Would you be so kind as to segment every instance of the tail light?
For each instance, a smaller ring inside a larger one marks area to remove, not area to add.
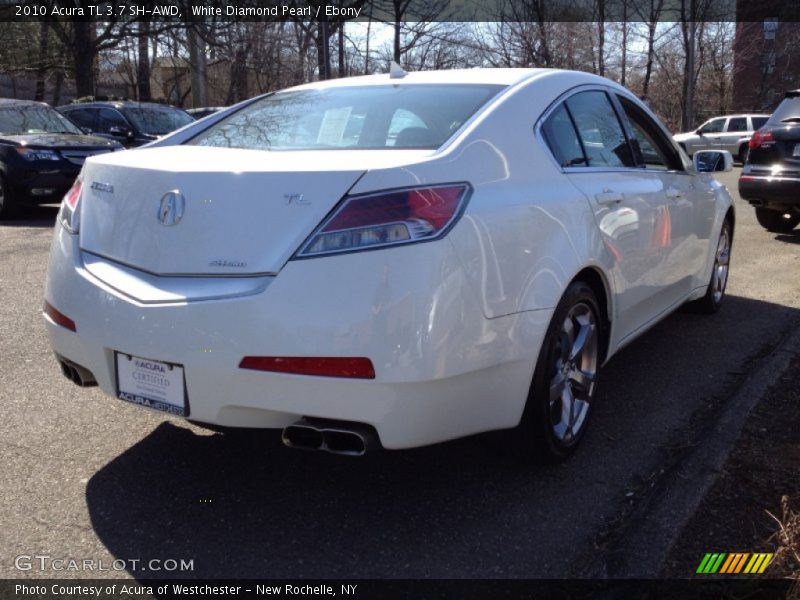
[[[245,369],[292,374],[330,377],[368,379],[375,379],[375,373],[373,364],[369,358],[361,357],[286,357],[248,356],[241,360],[239,367]]]
[[[59,215],[59,219],[63,226],[72,234],[78,233],[79,229],[79,205],[82,189],[82,175],[79,175],[63,199]]]
[[[75,322],[52,306],[49,302],[45,301],[43,312],[55,323],[71,331],[76,332],[76,327]]]
[[[772,129],[761,129],[756,131],[755,131],[749,142],[749,149],[757,149],[763,145],[768,144],[774,142],[774,137]]]
[[[448,185],[429,186],[387,191],[346,198],[330,217],[315,231],[296,256],[305,257],[355,251],[431,240],[443,236],[461,215],[468,199],[470,186],[465,183]]]

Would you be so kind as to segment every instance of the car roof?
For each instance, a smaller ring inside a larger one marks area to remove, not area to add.
[[[107,107],[120,109],[121,108],[168,108],[170,109],[183,110],[170,105],[148,102],[126,101],[92,101],[90,102],[81,102],[59,106],[58,110],[65,110],[79,108],[86,108]]]
[[[29,106],[45,106],[49,108],[51,107],[43,102],[34,101],[17,99],[0,98],[0,108],[7,108]]]
[[[287,89],[295,90],[363,86],[372,86],[398,84],[478,84],[510,86],[532,78],[536,75],[554,71],[553,69],[533,68],[475,68],[471,69],[458,69],[409,72],[403,77],[392,77],[387,73],[327,80],[308,83]]]
[[[722,115],[713,117],[709,117],[708,120],[716,119],[721,118],[728,118],[751,117],[767,117],[771,116],[770,114],[758,113],[739,113],[735,114]]]

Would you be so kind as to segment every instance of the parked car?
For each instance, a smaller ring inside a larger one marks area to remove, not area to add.
[[[693,132],[681,133],[672,136],[691,157],[697,150],[728,150],[742,165],[746,161],[749,141],[754,131],[760,128],[767,122],[769,115],[759,114],[741,114],[712,118],[704,123]]]
[[[101,138],[86,135],[50,106],[38,102],[10,99],[0,99],[0,219],[7,218],[21,205],[50,203],[59,201],[74,182],[86,157],[123,148],[118,143]]]
[[[191,115],[194,119],[198,120],[205,117],[220,111],[227,107],[200,107],[196,108],[191,108],[186,110],[187,113]]]
[[[58,106],[58,110],[86,131],[115,140],[130,148],[148,143],[194,121],[194,118],[184,111],[174,107],[158,104],[127,101],[101,101]]]
[[[91,159],[63,204],[50,257],[45,314],[50,341],[65,375],[82,386],[96,383],[110,396],[216,428],[281,428],[286,445],[360,456],[372,445],[393,449],[419,446],[490,430],[514,428],[508,435],[522,455],[557,461],[572,453],[584,433],[595,397],[600,366],[620,349],[685,302],[711,314],[724,300],[734,228],[733,205],[726,188],[703,170],[731,170],[732,156],[725,151],[697,152],[692,165],[653,113],[627,89],[592,74],[546,69],[473,69],[380,75],[318,82],[255,98],[215,123],[199,122],[139,151]]]
[[[800,89],[788,92],[766,124],[753,135],[749,145],[749,161],[742,171],[738,184],[741,197],[754,206],[757,219],[762,226],[772,232],[790,232],[800,223]]]

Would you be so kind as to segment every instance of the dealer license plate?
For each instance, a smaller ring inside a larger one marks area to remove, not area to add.
[[[116,351],[115,356],[117,379],[117,395],[120,399],[149,408],[178,416],[186,416],[186,398],[183,366],[130,355]]]

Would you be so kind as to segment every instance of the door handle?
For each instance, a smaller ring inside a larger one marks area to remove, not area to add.
[[[595,195],[596,201],[600,204],[617,204],[623,202],[623,196],[621,193],[608,191],[604,191],[603,193],[599,193]]]

